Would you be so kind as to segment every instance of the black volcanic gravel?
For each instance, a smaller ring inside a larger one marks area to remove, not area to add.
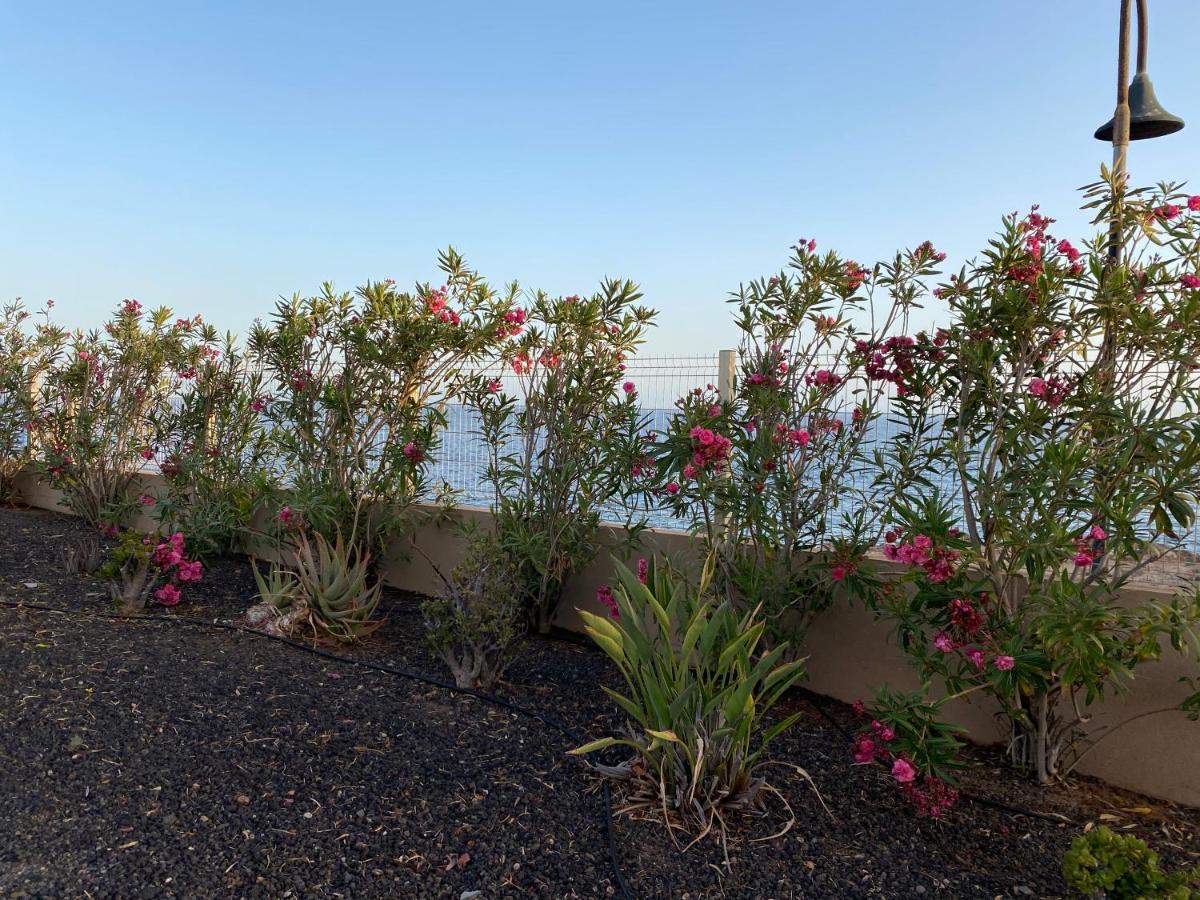
[[[534,718],[404,678],[322,658],[259,637],[145,619],[103,619],[88,614],[108,608],[103,584],[63,574],[56,557],[62,542],[87,530],[78,520],[47,512],[0,509],[0,599],[52,605],[75,615],[0,608],[0,897],[406,897],[618,897],[608,857],[603,802],[561,733]],[[781,839],[751,842],[778,829],[779,818],[748,822],[730,838],[731,871],[723,870],[721,846],[709,841],[680,855],[660,825],[615,817],[614,831],[621,868],[633,894],[643,898],[948,897],[1061,896],[1060,855],[1084,822],[1104,816],[1147,837],[1170,861],[1196,860],[1200,814],[1082,780],[1067,788],[1039,790],[1009,773],[993,751],[975,750],[964,786],[1003,805],[1063,818],[1058,822],[965,800],[941,823],[917,819],[882,770],[851,765],[846,738],[820,711],[849,726],[853,715],[843,706],[799,693],[791,702],[805,712],[797,727],[774,744],[772,758],[808,769],[833,813],[825,813],[804,780],[782,765],[772,778],[796,813],[796,825]],[[507,700],[560,718],[588,739],[612,731],[618,721],[598,686],[616,675],[601,655],[575,640],[533,639],[498,692]],[[445,677],[422,647],[414,597],[389,591],[389,624],[352,655]],[[254,585],[245,560],[212,562],[201,585],[190,588],[177,614],[234,622],[253,599]]]

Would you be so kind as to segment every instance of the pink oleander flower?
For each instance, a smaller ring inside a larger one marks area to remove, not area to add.
[[[997,655],[993,661],[996,669],[1000,671],[1009,671],[1013,669],[1015,665],[1015,661],[1012,656],[1004,655]]]
[[[261,398],[255,398],[250,405],[252,412],[256,413],[261,413],[265,407],[265,401]]]
[[[1157,208],[1155,212],[1156,216],[1163,219],[1170,220],[1179,216],[1181,210],[1178,205],[1167,203]]]
[[[977,669],[982,670],[985,666],[984,656],[983,651],[977,648],[971,648],[966,651],[965,655]]]
[[[597,590],[596,594],[597,600],[603,604],[607,609],[611,618],[618,619],[620,616],[619,607],[609,585],[601,585]]]
[[[913,782],[916,777],[916,770],[910,762],[902,757],[898,757],[894,762],[891,771],[894,778],[900,783],[905,784]]]
[[[648,561],[644,558],[639,558],[637,565],[637,575],[638,579],[642,584],[646,584],[648,579]]]
[[[1108,536],[1105,530],[1099,526],[1093,526],[1089,532],[1089,537],[1094,540],[1099,541],[1106,540]]]
[[[202,578],[202,563],[197,560],[181,562],[178,567],[177,575],[179,582],[199,582]]]
[[[422,448],[414,441],[410,440],[402,449],[403,455],[413,463],[418,463],[422,462],[424,458]]]
[[[292,510],[287,506],[283,506],[278,513],[278,520],[281,525],[286,528],[291,526],[296,517]]]
[[[852,747],[853,757],[856,764],[868,764],[874,761],[878,749],[874,741],[868,735],[862,734],[855,739]]]
[[[855,713],[860,716],[865,715],[865,705],[864,701],[860,699],[856,699],[852,704],[852,708]]]
[[[1047,386],[1045,380],[1039,377],[1035,377],[1030,380],[1027,387],[1028,393],[1032,396],[1039,398],[1045,397],[1047,392]]]
[[[721,407],[717,405],[709,406],[708,415],[711,417],[716,417],[720,416],[721,412]]]
[[[697,469],[692,463],[688,463],[683,467],[682,476],[685,479],[690,480],[695,478],[697,474]]]
[[[142,450],[140,455],[144,459],[148,461],[154,459],[154,452],[151,448],[147,447]]]
[[[885,742],[889,742],[895,738],[895,732],[891,727],[878,720],[873,720],[871,724],[872,730],[879,739]]]
[[[1200,212],[1200,195],[1193,195],[1188,198],[1187,205],[1189,210],[1195,212]]]
[[[841,565],[836,565],[830,569],[830,576],[833,581],[838,582],[843,581],[847,572],[846,567]]]
[[[933,643],[934,647],[941,653],[947,653],[952,652],[955,648],[955,644],[952,638],[946,632],[939,632],[934,636]]]
[[[1079,550],[1073,557],[1074,564],[1079,568],[1084,568],[1092,566],[1095,561],[1094,556],[1085,550]]]
[[[633,394],[636,390],[636,385],[631,381],[627,381],[621,386],[624,393],[628,395]]]
[[[155,498],[147,494],[142,494],[138,499],[139,504],[145,507],[150,507],[154,506],[156,502]]]
[[[679,493],[680,487],[677,482],[671,481],[664,487],[668,494],[675,495]]]
[[[173,606],[179,604],[181,597],[181,591],[177,586],[170,584],[166,584],[159,588],[154,594],[155,599],[162,605],[167,606]]]
[[[1181,284],[1184,288],[1193,290],[1200,289],[1200,275],[1190,273],[1185,275],[1181,279]]]
[[[493,378],[486,383],[487,390],[491,393],[499,392],[501,388],[501,380],[498,378]]]

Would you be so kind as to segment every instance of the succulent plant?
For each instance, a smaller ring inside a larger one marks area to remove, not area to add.
[[[340,535],[334,544],[318,534],[311,539],[302,539],[295,553],[296,593],[309,608],[312,624],[318,633],[343,643],[357,642],[382,626],[382,620],[375,618],[381,595],[381,582],[377,580],[369,587],[367,583],[370,567],[370,554],[361,551],[355,542],[346,543]]]
[[[63,547],[61,553],[62,564],[65,572],[72,575],[87,575],[94,574],[100,567],[102,563],[102,554],[99,542],[95,537],[87,536],[71,542]]]

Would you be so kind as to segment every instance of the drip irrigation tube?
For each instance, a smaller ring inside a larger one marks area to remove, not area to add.
[[[576,747],[584,742],[570,727],[558,719],[475,689],[464,688],[440,679],[385,663],[344,656],[280,635],[271,634],[238,624],[178,615],[152,615],[133,618],[117,612],[68,610],[46,605],[16,601],[0,600],[0,607],[18,610],[29,610],[83,618],[162,623],[168,622],[242,633],[280,643],[327,660],[353,665],[401,677],[456,693],[473,697],[483,702],[534,719],[559,732]],[[611,791],[606,781],[601,781],[608,855],[614,879],[621,896],[627,900],[635,900],[620,868],[613,828]]]

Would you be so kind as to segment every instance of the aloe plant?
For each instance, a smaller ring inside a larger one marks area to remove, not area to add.
[[[594,765],[600,774],[632,785],[625,811],[653,814],[660,810],[668,820],[700,825],[698,840],[717,826],[724,833],[724,812],[761,812],[769,794],[778,794],[759,773],[768,743],[795,722],[800,713],[791,714],[763,729],[765,715],[802,676],[804,660],[781,662],[789,648],[782,643],[758,655],[765,625],[756,608],[739,615],[728,601],[720,601],[709,592],[712,569],[711,557],[698,589],[675,575],[667,564],[647,565],[644,582],[617,562],[614,619],[581,611],[589,637],[613,660],[625,680],[628,693],[602,688],[628,714],[628,736],[602,738],[571,751],[578,755],[619,745],[631,748],[635,756],[618,766]]]
[[[354,542],[346,543],[340,533],[333,544],[317,533],[312,539],[301,539],[295,554],[295,592],[310,609],[312,624],[318,633],[342,643],[351,643],[363,639],[382,625],[382,620],[374,618],[380,601],[381,582],[377,580],[371,587],[367,584],[370,571],[370,555],[361,551]]]

